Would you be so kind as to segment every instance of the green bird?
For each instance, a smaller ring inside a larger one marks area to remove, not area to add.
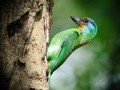
[[[79,26],[76,28],[74,28],[63,31],[55,35],[52,39],[49,45],[47,53],[47,59],[49,63],[49,73],[51,76],[53,72],[61,66],[73,51],[82,46],[88,43],[94,38],[97,33],[97,27],[95,22],[91,19],[87,17],[81,18],[79,18],[71,16],[71,19]]]

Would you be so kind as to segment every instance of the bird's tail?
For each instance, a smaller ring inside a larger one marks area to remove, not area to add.
[[[49,71],[48,82],[49,86],[50,86],[51,74],[49,69]]]

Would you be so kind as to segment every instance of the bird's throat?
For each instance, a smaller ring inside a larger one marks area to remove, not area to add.
[[[80,25],[78,28],[79,30],[83,30],[81,29],[86,28],[86,25]]]

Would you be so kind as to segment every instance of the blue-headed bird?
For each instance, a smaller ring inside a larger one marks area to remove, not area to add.
[[[74,28],[63,31],[55,35],[52,39],[49,45],[47,53],[47,59],[49,63],[49,71],[50,75],[58,68],[62,65],[72,52],[78,48],[90,42],[94,38],[97,33],[97,27],[95,22],[91,19],[87,17],[79,18],[71,16],[71,19],[79,26],[76,28]]]

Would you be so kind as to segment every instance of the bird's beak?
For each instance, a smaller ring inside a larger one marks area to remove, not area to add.
[[[83,23],[82,19],[72,16],[70,16],[73,21],[78,25],[80,26],[84,24]]]

